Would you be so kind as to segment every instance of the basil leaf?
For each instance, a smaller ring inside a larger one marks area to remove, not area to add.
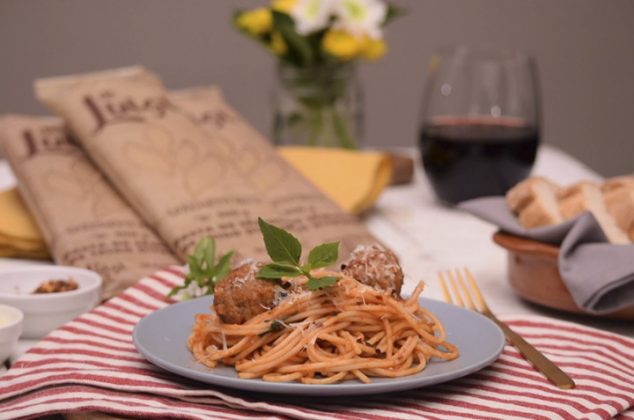
[[[286,327],[282,324],[284,323],[278,320],[273,320],[273,321],[271,324],[269,331],[272,332],[276,332],[281,330]]]
[[[195,247],[192,256],[200,266],[205,259],[207,251],[209,247],[209,242],[211,238],[205,237],[199,241]]]
[[[327,276],[318,278],[311,277],[306,284],[307,288],[312,291],[332,286],[339,280],[339,277],[331,276]]]
[[[213,238],[207,236],[199,240],[191,254],[187,256],[188,273],[185,278],[183,285],[174,287],[169,293],[168,297],[173,296],[189,288],[192,283],[196,284],[200,288],[201,292],[195,295],[214,294],[215,285],[228,275],[231,269],[231,259],[233,255],[233,251],[229,252],[221,257],[216,264],[216,244]],[[188,298],[188,296],[181,296],[184,298]]]
[[[196,278],[202,275],[202,271],[199,266],[198,262],[195,257],[194,255],[189,255],[187,258],[188,265],[189,271],[188,277]]]
[[[299,265],[299,261],[301,254],[301,245],[297,238],[288,232],[280,228],[268,223],[261,218],[258,218],[258,223],[263,236],[267,252],[274,262],[285,263],[289,263],[293,265]]]
[[[218,281],[225,277],[231,270],[230,260],[233,257],[234,251],[231,251],[226,254],[220,258],[216,266],[215,276],[218,280]]]
[[[334,242],[332,243],[327,243],[319,245],[313,248],[310,252],[308,258],[308,262],[312,269],[326,267],[336,262],[338,258],[338,254],[339,242]]]
[[[271,332],[276,332],[286,328],[284,322],[276,319],[272,321],[268,330],[258,335],[261,337]]]
[[[206,263],[206,270],[210,270],[214,267],[216,248],[215,240],[210,237],[204,237],[199,244],[203,250],[204,260]]]
[[[182,290],[186,288],[186,286],[182,285],[184,286],[177,286],[172,289],[167,295],[168,299],[170,297],[172,297]]]
[[[268,279],[278,279],[282,277],[296,277],[302,274],[301,270],[299,268],[292,265],[276,263],[271,263],[261,268],[258,272],[256,276],[259,278]]]

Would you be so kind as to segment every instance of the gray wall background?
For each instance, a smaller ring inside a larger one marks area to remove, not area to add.
[[[541,77],[543,116],[543,140],[574,155],[605,176],[634,171],[634,0],[401,0],[394,2],[408,9],[408,14],[392,24],[386,32],[391,52],[380,62],[364,64],[359,71],[365,90],[366,145],[380,147],[411,145],[416,143],[417,127],[426,65],[435,46],[456,44],[483,44],[527,50],[537,57]],[[0,112],[47,113],[33,98],[31,82],[37,77],[102,69],[139,63],[160,74],[169,88],[214,83],[222,87],[228,100],[259,129],[267,135],[270,131],[271,94],[274,77],[275,62],[263,49],[234,30],[229,22],[234,9],[257,6],[263,1],[196,0],[0,0]]]

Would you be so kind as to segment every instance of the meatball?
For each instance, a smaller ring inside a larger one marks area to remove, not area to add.
[[[242,264],[233,270],[215,286],[214,309],[224,323],[240,324],[265,311],[269,308],[273,307],[278,293],[275,282],[268,280],[256,278],[256,274],[263,264],[256,262],[248,262]]]
[[[404,276],[397,257],[392,251],[386,249],[379,245],[375,244],[370,246],[358,246],[352,253],[348,262],[341,267],[344,274],[354,278],[360,282],[375,288],[390,291],[395,295],[399,297]]]

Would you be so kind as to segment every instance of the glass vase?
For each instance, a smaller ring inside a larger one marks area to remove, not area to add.
[[[300,68],[286,64],[279,64],[277,74],[277,87],[275,93],[273,133],[274,142],[279,145],[297,145],[356,149],[360,146],[362,133],[362,95],[361,88],[356,76],[355,64],[328,64],[307,68]]]

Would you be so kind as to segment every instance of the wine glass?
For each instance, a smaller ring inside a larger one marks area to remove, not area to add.
[[[485,48],[461,47],[437,50],[431,60],[425,90],[420,133],[420,147],[424,169],[437,197],[443,202],[453,204],[469,199],[483,196],[502,195],[515,184],[528,176],[534,163],[540,137],[539,94],[536,65],[529,55],[516,51]]]

